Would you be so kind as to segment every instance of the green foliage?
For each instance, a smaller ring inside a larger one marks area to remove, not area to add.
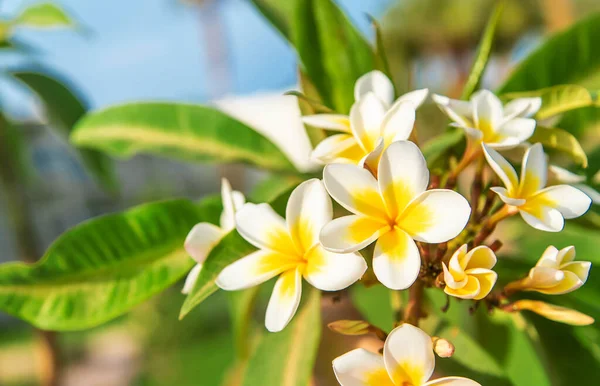
[[[57,130],[60,136],[67,140],[76,122],[86,113],[87,109],[82,98],[54,77],[49,74],[38,72],[19,71],[10,74],[27,86],[39,97],[42,102],[48,118],[48,125],[53,129]],[[78,153],[87,169],[100,185],[109,191],[116,191],[117,183],[112,163],[108,157],[97,151],[85,149],[79,149]]]
[[[45,2],[32,5],[26,8],[18,15],[14,21],[16,24],[31,27],[41,28],[64,27],[72,26],[75,24],[66,11],[56,4],[49,2]]]
[[[586,154],[577,140],[573,135],[566,131],[558,128],[550,128],[538,125],[537,125],[534,133],[529,140],[532,143],[540,143],[544,146],[545,150],[555,150],[563,152],[573,158],[573,160],[585,168],[588,162]]]
[[[428,166],[430,169],[434,169],[439,166],[440,163],[447,159],[448,155],[451,151],[454,148],[462,142],[465,136],[463,130],[459,128],[452,128],[433,138],[424,144],[422,148],[423,154],[427,161]]]
[[[269,0],[250,0],[253,4],[279,33],[286,39],[291,42],[291,35],[290,26],[293,15],[295,2],[291,1]]]
[[[305,300],[292,321],[281,333],[270,333],[263,337],[249,362],[248,367],[240,384],[244,386],[267,385],[296,386],[305,386],[309,384],[319,344],[321,329],[320,291],[312,288],[305,291],[304,296]]]
[[[539,97],[543,100],[541,107],[536,114],[535,118],[541,120],[556,116],[571,110],[579,109],[585,107],[593,106],[595,102],[590,92],[584,87],[576,85],[559,85],[538,90],[518,92],[504,94],[502,97],[508,99],[531,97]]]
[[[469,76],[465,84],[461,97],[463,99],[468,100],[470,97],[479,86],[489,59],[494,40],[496,29],[505,6],[505,0],[499,0],[496,4],[494,9],[489,19],[478,47],[470,72]]]
[[[102,216],[83,223],[69,230],[55,241],[38,264],[28,265],[21,263],[7,263],[0,266],[0,309],[29,322],[37,327],[49,330],[80,330],[101,324],[124,313],[151,296],[163,290],[184,276],[194,264],[183,248],[183,242],[190,229],[197,223],[205,220],[191,202],[184,200],[173,200],[143,205],[122,213]]]
[[[138,153],[150,153],[181,160],[207,162],[244,162],[271,170],[295,171],[294,167],[282,152],[273,143],[250,127],[213,108],[199,105],[171,103],[132,103],[112,107],[89,114],[80,120],[71,134],[71,140],[74,145],[98,149],[120,157],[129,157]]]

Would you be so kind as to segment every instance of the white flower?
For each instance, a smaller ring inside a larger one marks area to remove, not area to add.
[[[550,178],[553,182],[572,185],[583,192],[591,198],[593,204],[600,205],[600,193],[591,187],[584,184],[586,180],[585,176],[583,176],[570,172],[570,171],[555,165],[549,165]]]
[[[499,187],[490,188],[508,205],[517,208],[524,220],[533,227],[540,230],[552,232],[557,232],[562,230],[564,226],[564,219],[571,219],[583,215],[589,208],[591,201],[589,197],[578,189],[568,185],[556,185],[545,188],[547,181],[547,163],[542,145],[538,143],[529,148],[524,155],[520,180],[511,164],[496,151],[483,144],[485,157],[492,168],[504,183],[505,188]]]
[[[444,242],[458,235],[466,225],[470,214],[470,206],[464,197],[452,190],[438,189],[426,191],[429,181],[429,172],[423,155],[414,143],[407,141],[398,141],[389,146],[379,161],[379,180],[375,179],[371,173],[357,165],[333,164],[327,165],[324,170],[324,183],[330,195],[339,203],[354,214],[335,219],[324,226],[319,237],[325,249],[340,253],[355,252],[377,240],[374,251],[373,262],[374,273],[382,284],[392,289],[406,289],[417,279],[421,264],[420,254],[414,240],[430,243]]]
[[[351,109],[350,116],[334,114],[322,114],[303,117],[303,121],[308,125],[341,132],[325,139],[317,145],[312,154],[312,158],[324,164],[333,163],[345,163],[358,164],[362,161],[371,153],[377,150],[379,155],[393,141],[408,139],[413,128],[415,120],[415,111],[423,102],[429,93],[427,89],[413,91],[402,96],[394,102],[394,88],[390,80],[381,71],[373,71],[362,76],[355,85],[355,103]]]
[[[501,101],[491,92],[487,90],[481,90],[473,94],[470,101],[455,100],[439,95],[433,95],[433,99],[443,111],[457,126],[462,128],[470,139],[476,143],[480,142],[497,149],[507,149],[515,147],[528,139],[534,132],[536,125],[536,121],[530,117],[536,113],[541,106],[541,98],[523,98],[515,99],[503,106]]]
[[[455,377],[446,377],[433,380],[429,380],[433,374],[435,366],[435,359],[432,340],[425,332],[414,326],[405,323],[392,331],[387,338],[383,350],[383,356],[363,349],[355,349],[333,360],[333,368],[338,382],[343,386],[482,386],[469,378]]]
[[[497,274],[491,270],[495,266],[497,260],[493,251],[486,246],[478,246],[467,253],[467,245],[465,244],[455,252],[451,258],[447,266],[443,262],[444,280],[446,284],[444,291],[448,295],[460,298],[478,300],[482,299],[488,295],[492,289],[497,279]]]
[[[508,291],[516,290],[531,291],[535,291],[547,294],[557,295],[571,292],[581,287],[587,280],[591,266],[591,262],[585,261],[574,261],[576,253],[573,246],[567,247],[559,250],[553,246],[549,246],[545,251],[537,263],[535,267],[531,269],[527,277],[518,281],[512,283],[507,286]]]
[[[268,330],[274,332],[280,331],[289,323],[296,311],[300,301],[303,276],[314,287],[326,291],[337,291],[349,286],[361,278],[367,268],[365,261],[359,253],[344,254],[329,252],[322,248],[318,241],[319,232],[324,224],[332,220],[332,204],[322,183],[315,178],[301,183],[292,193],[287,204],[285,220],[280,216],[267,204],[246,204],[236,214],[237,229],[241,236],[260,249],[226,267],[218,276],[216,282],[219,287],[226,290],[239,290],[258,285],[274,277],[279,275],[267,308],[265,324]]]
[[[235,211],[242,207],[245,201],[244,195],[238,191],[232,191],[231,185],[227,179],[222,178],[221,193],[223,209],[220,219],[220,227],[210,223],[199,223],[194,226],[187,236],[184,245],[186,252],[198,263],[190,272],[186,278],[182,293],[187,294],[191,291],[199,275],[205,260],[212,248],[228,233],[235,228]]]

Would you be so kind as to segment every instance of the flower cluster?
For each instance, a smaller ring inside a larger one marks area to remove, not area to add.
[[[571,185],[547,185],[549,169],[542,144],[527,144],[537,126],[532,117],[542,104],[539,98],[516,99],[505,105],[490,90],[476,92],[470,101],[458,101],[434,94],[432,99],[467,136],[467,146],[462,160],[444,174],[431,178],[427,163],[413,132],[416,110],[427,98],[428,90],[417,90],[394,100],[394,89],[389,79],[380,72],[375,71],[360,78],[355,87],[355,103],[349,115],[323,114],[303,117],[306,124],[335,132],[315,147],[311,157],[325,164],[322,180],[311,179],[302,183],[290,194],[284,218],[267,204],[243,204],[243,196],[223,181],[223,214],[220,228],[210,224],[197,224],[186,241],[186,249],[199,265],[190,273],[185,291],[191,287],[208,252],[224,233],[235,227],[241,236],[258,249],[228,266],[219,273],[216,284],[224,290],[238,290],[258,285],[278,276],[267,308],[265,326],[272,332],[282,331],[292,319],[300,303],[303,279],[323,292],[343,290],[361,279],[370,266],[377,281],[392,290],[440,288],[450,297],[486,302],[490,308],[511,312],[528,309],[563,322],[573,320],[573,314],[545,303],[510,303],[508,297],[518,291],[537,291],[546,294],[560,294],[575,290],[585,283],[590,267],[589,262],[574,262],[574,246],[560,250],[550,246],[527,277],[509,284],[503,290],[494,292],[497,276],[493,269],[497,262],[495,252],[501,243],[486,244],[486,240],[501,220],[519,213],[525,222],[538,230],[556,232],[563,230],[565,220],[582,216],[588,209],[592,200],[584,192]],[[382,356],[358,349],[337,358],[332,366],[341,385],[477,385],[475,381],[454,377],[428,381],[435,367],[431,337],[415,326],[420,318],[418,299],[412,299],[404,318],[386,340]],[[475,161],[478,165],[469,202],[456,188],[456,177]],[[498,152],[517,147],[526,147],[519,176],[509,161]],[[335,219],[331,198],[348,212]],[[497,176],[505,187],[496,186]]]

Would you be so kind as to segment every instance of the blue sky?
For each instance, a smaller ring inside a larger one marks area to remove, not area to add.
[[[144,99],[179,100],[203,102],[211,96],[210,84],[211,76],[206,58],[205,41],[199,24],[200,16],[197,10],[174,0],[62,0],[57,2],[71,12],[90,32],[84,33],[68,30],[18,30],[17,37],[39,47],[40,51],[35,60],[49,66],[63,74],[79,87],[92,106],[96,108],[116,103]],[[247,0],[223,0],[217,12],[223,22],[230,80],[228,88],[218,91],[233,94],[247,94],[258,90],[281,89],[295,83],[295,54],[286,44],[256,12]],[[380,16],[390,0],[339,0],[341,5],[366,33],[370,29],[364,13]],[[13,15],[25,6],[37,2],[28,0],[4,0],[0,8],[2,15]],[[14,104],[24,104],[23,93],[3,87]]]

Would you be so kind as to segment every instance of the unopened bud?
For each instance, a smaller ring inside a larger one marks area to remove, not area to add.
[[[447,340],[442,338],[436,337],[432,337],[433,347],[434,351],[439,357],[444,358],[449,358],[454,354],[455,348],[453,344]]]
[[[369,329],[370,325],[368,322],[360,320],[339,320],[328,324],[329,329],[338,333],[345,335],[363,335],[369,333]]]
[[[575,310],[546,303],[541,301],[529,300],[520,300],[504,307],[505,310],[511,312],[526,310],[534,312],[551,320],[567,324],[578,326],[590,325],[590,324],[594,323],[594,318]]]

